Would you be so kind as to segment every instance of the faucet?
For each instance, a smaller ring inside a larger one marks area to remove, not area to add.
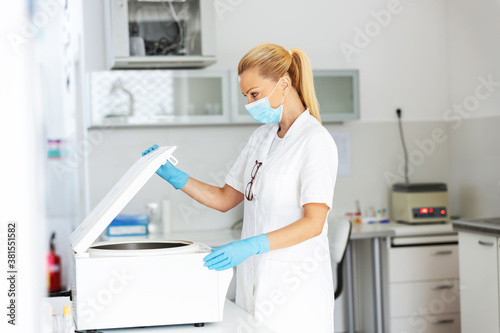
[[[128,114],[125,115],[121,114],[109,114],[105,116],[107,117],[120,117],[122,116],[129,117],[133,116],[134,109],[133,111],[134,98],[133,95],[129,90],[124,87],[122,81],[118,78],[113,84],[110,91],[110,94],[114,93],[121,90],[129,96],[129,110]]]

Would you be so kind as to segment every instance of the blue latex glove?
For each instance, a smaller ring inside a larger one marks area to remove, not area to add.
[[[165,164],[159,167],[156,173],[171,184],[176,189],[182,189],[188,181],[189,176],[185,173],[175,167],[172,163],[167,160]],[[143,156],[154,150],[158,148],[158,145],[154,145],[143,152],[142,151],[142,156]]]
[[[218,248],[212,249],[212,253],[209,254],[203,259],[205,262],[204,266],[219,271],[231,268],[237,266],[251,256],[257,254],[261,254],[269,251],[269,247],[270,247],[268,238],[266,234],[260,234],[262,235],[255,236],[245,239],[227,244]]]

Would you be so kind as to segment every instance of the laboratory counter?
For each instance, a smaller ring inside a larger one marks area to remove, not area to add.
[[[100,332],[119,333],[162,333],[191,332],[216,333],[239,332],[272,333],[273,331],[265,326],[265,325],[259,322],[253,317],[234,303],[227,299],[226,300],[224,310],[224,318],[222,322],[207,323],[202,327],[195,327],[191,324],[149,327],[139,328],[115,329],[99,330]]]
[[[360,224],[352,224],[352,230],[350,239],[354,240],[359,239],[380,238],[394,236],[414,236],[431,235],[447,233],[453,233],[452,223],[424,224],[412,225],[393,222],[388,223]],[[148,238],[178,239],[196,241],[206,244],[212,247],[217,247],[240,239],[241,229],[217,229],[215,230],[183,231],[177,231],[161,235],[151,236]],[[333,224],[334,218],[330,217],[328,222]]]
[[[226,299],[224,310],[224,319],[220,322],[207,323],[202,327],[196,327],[192,324],[162,326],[131,328],[107,329],[101,329],[97,332],[108,333],[172,333],[181,332],[185,333],[189,332],[217,333],[240,332],[269,333],[273,333],[273,331],[257,320],[230,300]],[[52,305],[56,313],[66,305],[72,305],[68,297],[60,297],[56,298],[44,298],[48,303]]]
[[[482,218],[480,219],[471,219],[457,220],[453,221],[453,226],[454,230],[481,234],[495,236],[497,237],[500,236],[500,218]]]
[[[399,243],[414,238],[418,238],[420,242],[425,243],[427,238],[435,242],[440,239],[445,242],[458,240],[457,232],[453,230],[452,223],[422,224],[405,224],[393,222],[388,223],[360,224],[352,223],[351,241],[346,252],[345,262],[346,266],[346,282],[345,289],[347,301],[346,313],[347,317],[347,332],[354,332],[355,312],[353,262],[355,255],[352,249],[353,243],[365,241],[370,242],[373,277],[373,294],[375,305],[375,313],[374,332],[383,332],[383,312],[382,291],[383,287],[381,243],[386,239],[399,239]],[[240,239],[241,230],[222,229],[218,230],[184,231],[152,236],[148,238],[180,239],[200,242],[212,247],[217,247]],[[328,221],[330,225],[336,220],[330,216]],[[233,311],[234,304],[226,307],[229,311]]]
[[[398,237],[409,236],[421,236],[454,233],[451,223],[423,224],[407,224],[392,222],[388,223],[360,224],[352,224],[351,239],[354,240],[359,239],[378,238],[394,236]]]
[[[392,240],[397,241],[401,245],[412,242],[417,239],[420,244],[440,242],[456,242],[458,238],[456,231],[454,231],[451,223],[421,224],[407,224],[392,222],[388,223],[360,224],[354,223],[352,226],[350,241],[346,253],[345,263],[346,267],[346,281],[345,286],[346,298],[347,332],[351,333],[356,331],[355,327],[356,299],[354,291],[355,282],[354,273],[354,256],[361,260],[357,254],[353,253],[353,248],[360,242],[368,241],[370,250],[368,252],[371,262],[372,290],[374,305],[373,321],[369,332],[384,333],[384,317],[383,290],[389,286],[384,286],[384,280],[382,262],[382,252],[381,245],[384,239],[388,239],[387,245]]]

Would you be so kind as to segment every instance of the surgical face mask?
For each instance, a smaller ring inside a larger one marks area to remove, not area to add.
[[[284,95],[280,106],[275,109],[271,107],[268,97],[270,97],[276,88],[279,83],[281,79],[280,78],[270,94],[267,96],[249,104],[246,104],[245,107],[251,116],[257,121],[261,123],[268,124],[272,124],[277,123],[281,120],[282,116],[283,108],[284,104],[283,103],[285,97]]]

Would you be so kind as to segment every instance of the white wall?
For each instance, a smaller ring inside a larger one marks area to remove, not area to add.
[[[369,121],[389,121],[394,119],[394,107],[403,107],[407,120],[442,120],[441,112],[448,107],[446,34],[446,2],[442,0],[397,1],[379,0],[338,1],[318,0],[313,2],[302,0],[289,1],[285,0],[262,1],[243,1],[231,11],[219,11],[217,22],[218,61],[214,68],[235,69],[240,58],[255,45],[265,42],[274,42],[287,48],[300,47],[307,51],[314,69],[335,69],[356,68],[360,70],[361,110],[361,119]],[[357,28],[364,30],[377,22],[371,12],[379,13],[398,3],[396,14],[391,14],[386,27],[381,26],[379,34],[374,34],[367,46],[359,48],[359,53],[347,58],[340,47],[346,44],[356,46]]]
[[[493,80],[497,83],[495,90],[491,95],[480,102],[477,108],[472,107],[468,110],[465,105],[464,120],[473,117],[484,117],[500,114],[500,41],[499,37],[500,29],[500,2],[495,0],[453,0],[448,7],[448,26],[449,70],[448,77],[451,102],[465,104],[467,98],[476,94],[476,89],[481,83],[479,77],[486,78],[491,75]],[[480,93],[487,92],[482,89]]]
[[[449,124],[451,165],[453,190],[451,194],[451,204],[457,209],[457,213],[464,217],[483,217],[500,215],[500,127],[500,2],[493,0],[480,0],[476,1],[454,0],[448,8],[448,24],[450,69],[449,74],[450,98],[452,104],[464,105],[462,112],[449,112],[449,118],[453,117]],[[488,79],[489,75],[496,84],[489,92],[477,77]]]
[[[451,202],[457,209],[457,214],[463,217],[472,218],[500,216],[500,116],[485,118],[475,118],[464,121],[459,131],[451,130],[450,135],[452,163],[452,171],[451,176],[453,187],[451,194]]]
[[[398,14],[393,14],[390,23],[364,48],[348,62],[340,47],[341,42],[355,45],[356,26],[362,29],[376,21],[369,12],[387,10],[389,1],[334,2],[324,0],[312,2],[279,0],[281,1],[243,1],[231,11],[227,11],[216,17],[218,61],[212,68],[235,69],[241,56],[252,47],[263,42],[274,42],[287,47],[302,47],[309,54],[314,69],[360,68],[361,121],[325,126],[332,131],[351,131],[353,151],[353,176],[339,179],[336,188],[334,214],[355,209],[354,202],[358,198],[363,206],[388,207],[388,184],[385,177],[387,173],[399,174],[402,154],[394,109],[399,107],[403,108],[403,117],[409,121],[405,126],[410,151],[418,151],[413,140],[431,138],[431,131],[439,126],[445,128],[441,113],[448,106],[445,2],[426,0],[416,2],[400,1]],[[180,167],[195,178],[221,185],[223,175],[256,125],[236,126],[206,126],[171,128],[115,129],[103,134],[103,140],[92,147],[89,157],[90,203],[92,209],[143,150],[154,143],[179,146],[177,156],[181,162]],[[174,230],[209,229],[229,226],[241,217],[241,207],[225,215],[194,204],[192,200],[159,179],[153,178],[125,210],[130,213],[144,211],[146,202],[170,198],[176,205]],[[449,181],[448,143],[436,145],[436,151],[419,161],[414,174],[409,177],[413,181]],[[92,48],[95,53],[99,52],[100,48]]]

